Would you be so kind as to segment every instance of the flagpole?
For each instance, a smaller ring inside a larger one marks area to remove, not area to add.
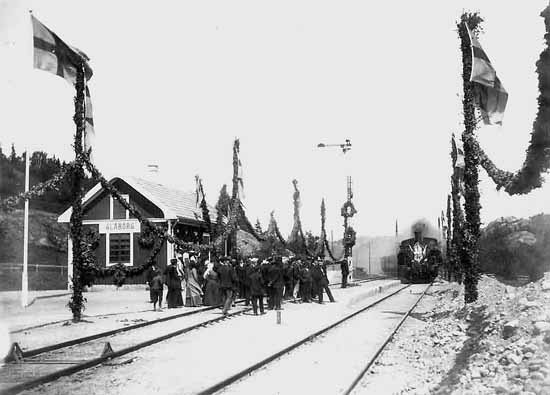
[[[29,201],[28,196],[25,200],[24,211],[24,235],[23,258],[22,285],[21,300],[22,307],[27,307],[29,303],[28,292],[28,225],[29,205]],[[29,192],[29,151],[27,147],[25,155],[25,193]]]

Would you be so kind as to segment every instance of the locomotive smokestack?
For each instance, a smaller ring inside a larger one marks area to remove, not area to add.
[[[419,242],[422,241],[422,232],[419,230],[415,230],[414,233],[415,242]]]

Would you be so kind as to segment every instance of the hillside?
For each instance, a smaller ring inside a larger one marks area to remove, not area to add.
[[[29,242],[28,257],[29,269],[29,289],[33,290],[44,289],[61,289],[66,288],[67,269],[67,237],[68,227],[64,224],[57,224],[57,215],[39,210],[30,210],[29,217]],[[23,257],[23,210],[15,210],[9,213],[0,212],[0,264],[0,275],[3,280],[0,284],[0,291],[20,289]]]

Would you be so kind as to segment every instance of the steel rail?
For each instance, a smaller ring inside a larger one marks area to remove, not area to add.
[[[157,319],[123,327],[86,336],[38,348],[21,352],[23,358],[32,357],[48,352],[72,346],[110,336],[132,330],[183,317],[201,313],[207,311],[218,309],[223,306],[220,305],[216,306],[212,306],[199,309],[169,316],[162,317]],[[6,362],[13,362],[14,360],[13,356],[8,355],[4,360]],[[240,303],[244,302],[244,299],[234,302],[236,303]]]
[[[343,394],[347,395],[351,394],[354,389],[378,358],[397,333],[403,324],[413,311],[424,296],[433,283],[430,283],[424,290],[420,296],[409,310],[405,314],[383,343],[378,349],[374,356],[369,360],[365,367],[356,377],[350,386],[346,390]]]
[[[410,284],[404,286],[393,292],[385,296],[354,312],[314,333],[309,335],[285,348],[254,364],[227,378],[197,393],[197,395],[210,395],[230,385],[240,379],[248,375],[276,359],[292,351],[305,343],[310,341],[336,327],[363,312],[390,298],[405,289],[411,286]]]
[[[148,340],[120,350],[111,352],[96,358],[56,371],[29,381],[18,384],[0,391],[1,395],[9,395],[16,394],[20,392],[57,379],[61,377],[73,374],[100,364],[109,360],[138,350],[193,330],[214,323],[224,320],[227,318],[239,315],[251,310],[251,308],[246,308],[240,311],[232,313],[184,328],[178,330],[153,339]]]

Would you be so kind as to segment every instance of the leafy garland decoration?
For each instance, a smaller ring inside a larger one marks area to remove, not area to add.
[[[300,216],[300,192],[297,186],[298,182],[295,178],[292,182],[294,188],[293,199],[294,216],[294,221],[293,228],[287,242],[289,249],[293,250],[294,253],[305,253],[305,255],[311,257],[312,255],[307,246],[306,240],[303,231]]]
[[[128,267],[122,264],[118,264],[108,267],[99,267],[94,263],[95,259],[93,258],[89,259],[83,267],[83,280],[86,286],[90,286],[98,279],[112,277],[114,286],[115,285],[119,287],[125,284],[126,279],[141,275],[152,266],[156,262],[156,258],[162,249],[166,238],[161,236],[156,238],[153,250],[145,263],[137,267]]]
[[[150,229],[146,227],[139,235],[137,240],[140,247],[146,249],[152,249],[155,244],[155,235]]]
[[[348,226],[345,232],[344,243],[348,248],[352,248],[356,243],[356,232],[353,228],[352,226]]]
[[[208,244],[202,244],[187,242],[178,239],[169,234],[166,229],[164,229],[160,226],[155,224],[144,217],[132,204],[128,203],[124,197],[120,193],[101,173],[90,161],[88,155],[84,154],[82,158],[87,168],[92,175],[93,179],[100,183],[105,190],[118,201],[119,201],[122,206],[129,211],[130,215],[134,217],[144,226],[150,230],[159,237],[164,237],[166,241],[176,245],[183,251],[187,251],[191,250],[196,251],[203,251],[207,252],[213,250],[214,247],[212,243]]]
[[[100,241],[100,235],[99,233],[96,229],[92,228],[87,228],[87,229],[84,235],[86,241],[87,247],[91,250],[95,250],[99,247]]]
[[[344,204],[341,209],[341,216],[346,218],[350,218],[354,216],[357,212],[353,203],[350,199],[344,203]]]
[[[550,5],[542,11],[541,15],[544,19],[546,31],[544,36],[545,46],[536,63],[537,68],[539,95],[537,100],[538,104],[538,109],[531,134],[531,139],[526,152],[526,157],[521,169],[514,173],[499,169],[491,160],[475,140],[471,144],[480,160],[482,166],[499,189],[503,188],[509,195],[526,194],[534,189],[542,186],[544,180],[541,175],[550,169],[550,135],[549,131],[550,117]]]
[[[35,185],[27,192],[22,192],[16,195],[7,197],[7,198],[0,200],[0,210],[8,211],[12,210],[26,199],[33,199],[44,195],[46,192],[59,189],[59,187],[63,182],[67,182],[70,178],[74,169],[74,163],[73,162],[64,165],[61,170],[50,179]]]
[[[266,232],[266,236],[269,237],[276,238],[285,248],[287,244],[278,227],[278,225],[274,216],[274,211],[271,211],[270,216],[270,222],[268,226],[268,228]]]

